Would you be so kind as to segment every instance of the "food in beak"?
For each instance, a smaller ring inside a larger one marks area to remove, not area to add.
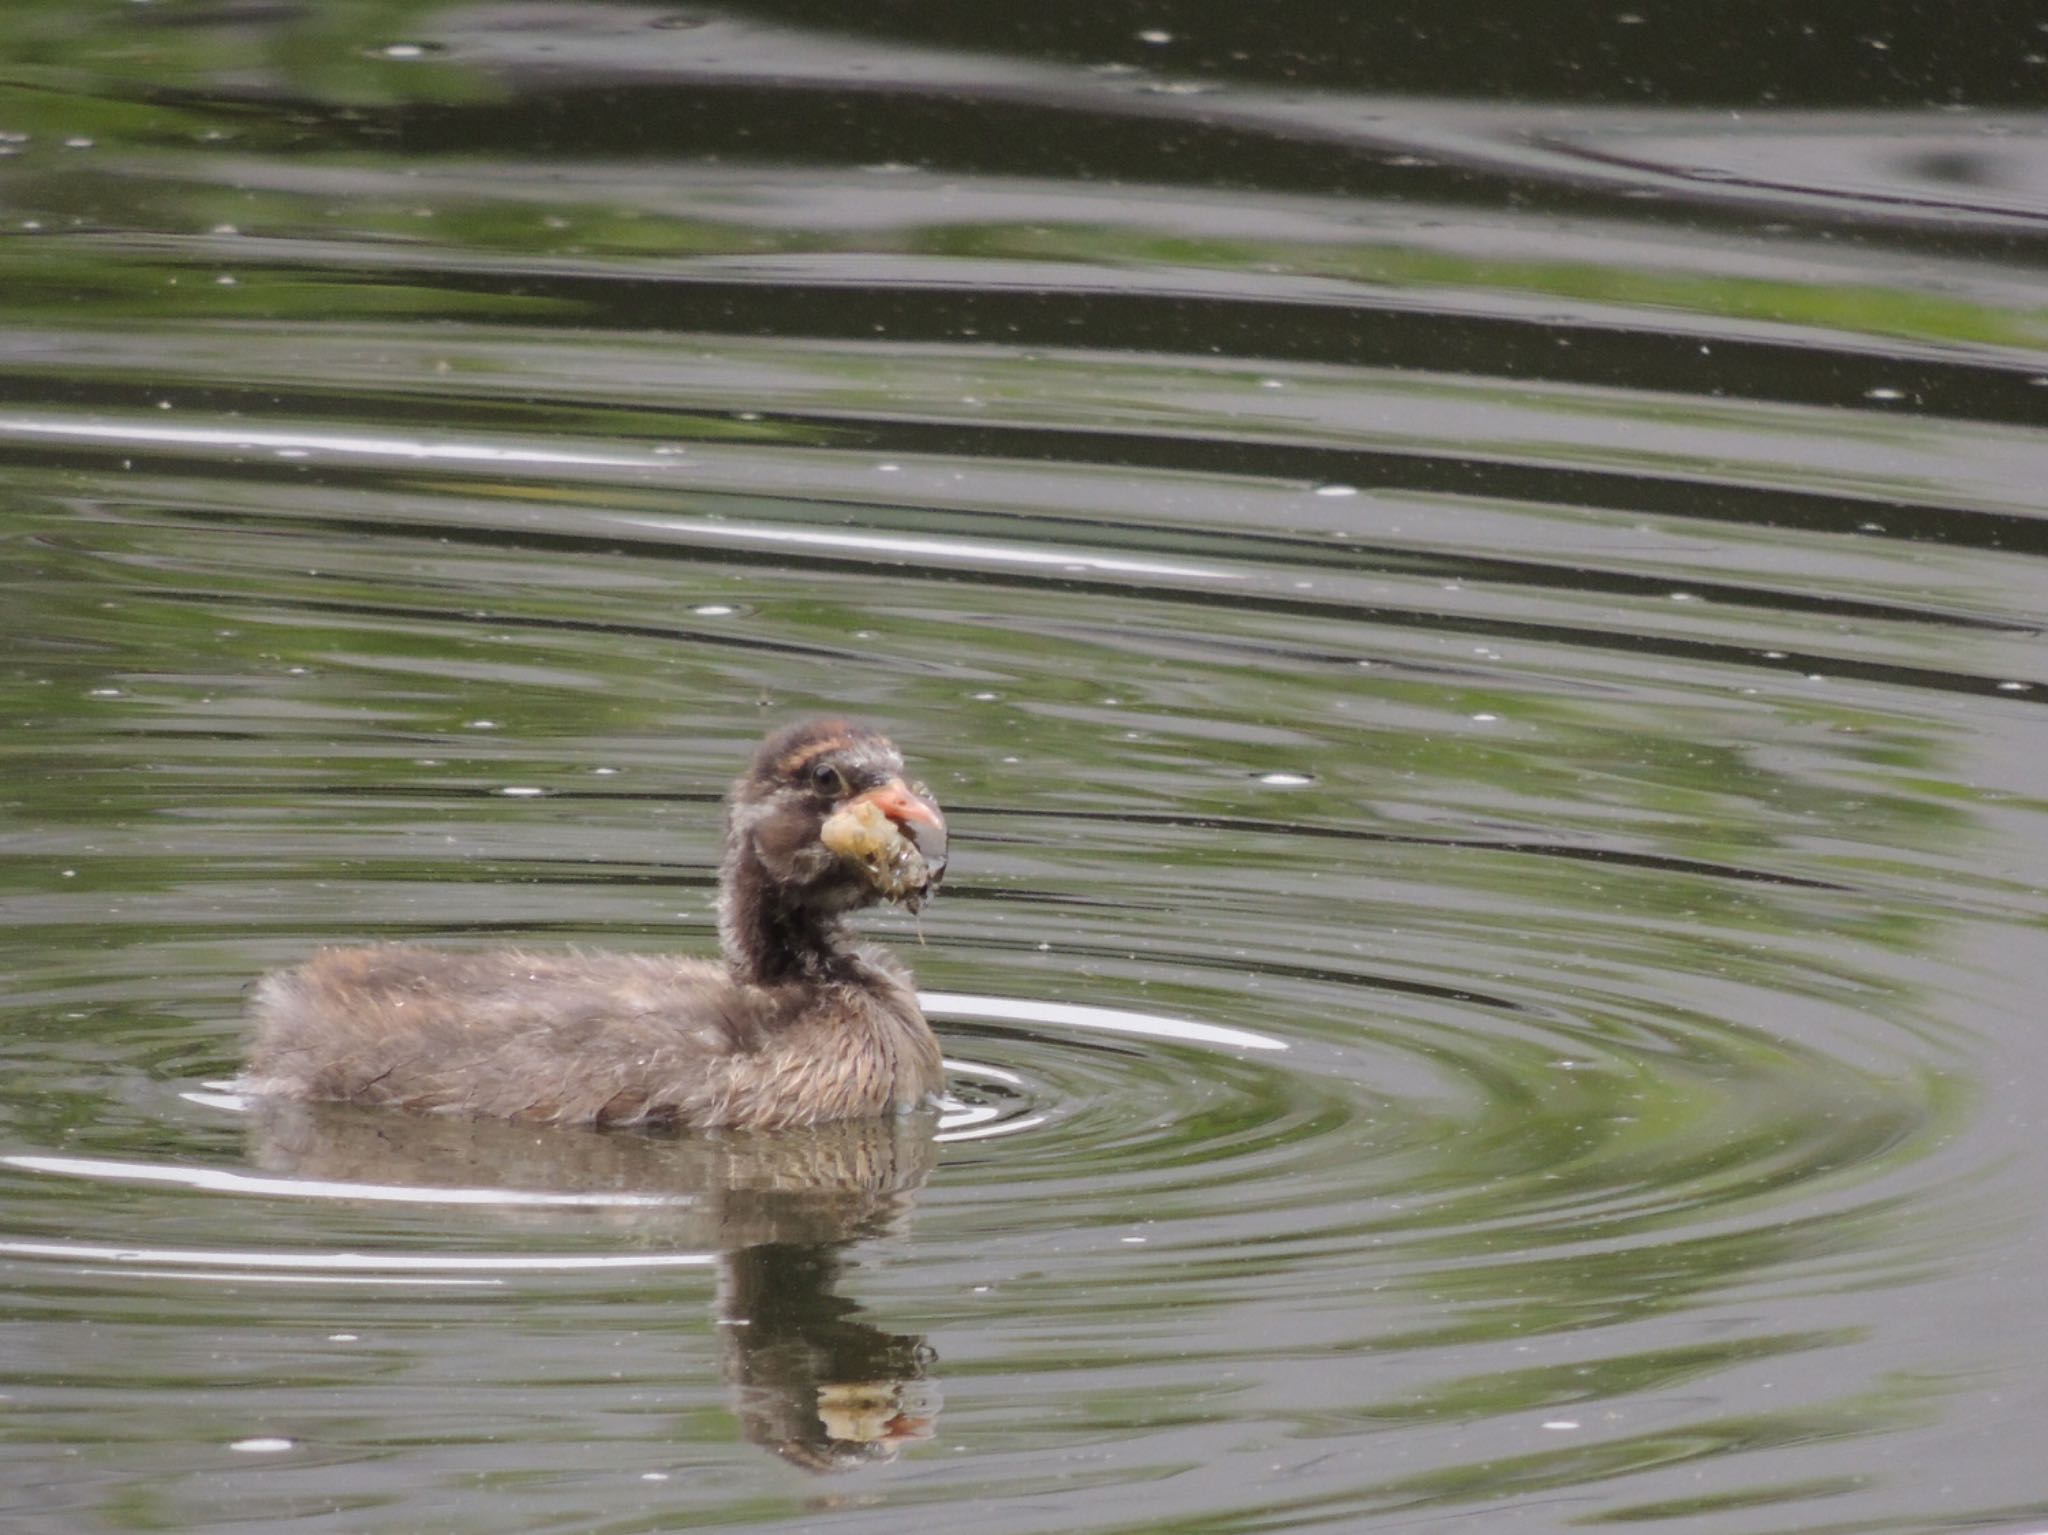
[[[863,868],[879,893],[915,913],[939,885],[948,858],[945,822],[927,790],[895,780],[849,799],[825,821],[820,834],[823,844],[839,855]]]

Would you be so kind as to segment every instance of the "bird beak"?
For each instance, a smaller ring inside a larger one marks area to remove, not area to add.
[[[915,846],[929,869],[932,883],[937,883],[947,861],[947,838],[944,818],[929,792],[921,785],[914,787],[905,784],[901,778],[893,778],[887,783],[855,797],[849,804],[871,803],[892,821]]]

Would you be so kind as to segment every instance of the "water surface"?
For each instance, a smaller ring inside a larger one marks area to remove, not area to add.
[[[848,20],[824,9],[347,5],[247,14],[159,4],[92,13],[27,3],[0,49],[1,1018],[0,1247],[11,1529],[636,1530],[739,1524],[876,1532],[931,1518],[999,1532],[1637,1526],[1711,1533],[2048,1526],[2041,1329],[2043,719],[2048,377],[2041,37],[1904,8],[1807,7],[1745,32],[1652,12],[1543,18],[1527,6],[1289,31],[1218,8]],[[828,709],[888,727],[948,809],[956,858],[936,906],[866,923],[915,965],[951,1064],[943,1117],[764,1139],[615,1136],[262,1105],[233,1093],[247,980],[337,938],[710,950],[719,796],[768,724]]]

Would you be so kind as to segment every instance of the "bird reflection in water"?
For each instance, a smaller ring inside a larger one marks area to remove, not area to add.
[[[777,1132],[680,1135],[557,1129],[486,1120],[392,1114],[350,1106],[270,1099],[253,1104],[251,1135],[253,1161],[275,1174],[340,1183],[623,1196],[618,1204],[576,1208],[579,1221],[596,1215],[625,1227],[637,1243],[715,1251],[721,1364],[746,1439],[809,1471],[831,1473],[894,1459],[904,1445],[932,1437],[942,1396],[929,1372],[936,1357],[922,1336],[889,1332],[862,1318],[860,1305],[836,1292],[841,1272],[857,1243],[900,1232],[938,1157],[932,1114],[853,1120]],[[505,1220],[559,1222],[563,1213],[507,1202]]]

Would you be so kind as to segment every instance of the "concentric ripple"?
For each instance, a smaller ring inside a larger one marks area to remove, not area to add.
[[[2037,1291],[2044,720],[2042,162],[2026,38],[1985,17],[1779,18],[1759,36],[1670,13],[1385,15],[896,10],[820,22],[791,5],[691,15],[426,5],[115,17],[26,4],[1,40],[0,405],[0,924],[6,932],[0,1146],[11,1528],[656,1529],[741,1523],[873,1535],[964,1518],[991,1533],[1653,1526],[1688,1532],[2035,1529],[2048,1519]],[[237,1097],[248,979],[337,939],[713,952],[721,795],[769,722],[831,710],[887,726],[943,805],[958,848],[937,903],[860,922],[915,970],[949,1062],[941,1113],[768,1137],[594,1133]]]

